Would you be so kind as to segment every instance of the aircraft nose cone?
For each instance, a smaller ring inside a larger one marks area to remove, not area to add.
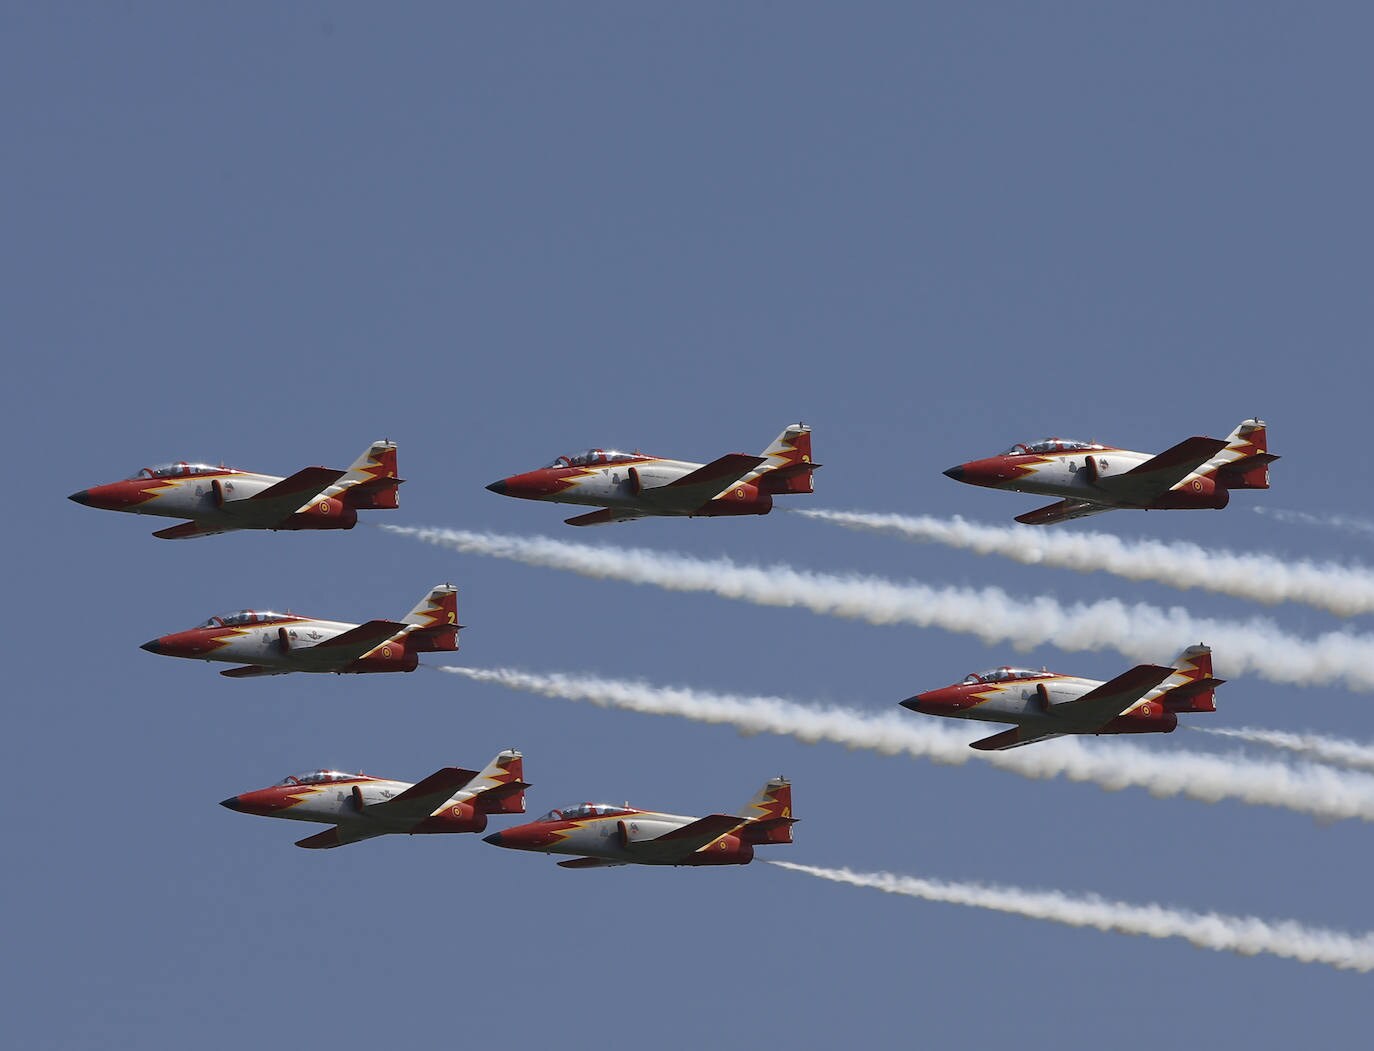
[[[89,506],[91,502],[90,490],[84,489],[70,495],[68,499],[76,503]]]
[[[963,481],[964,469],[962,464],[948,469],[942,472],[945,476],[957,481]]]
[[[923,709],[922,695],[915,695],[900,702],[901,706],[915,712],[924,714]]]
[[[501,832],[497,832],[483,837],[483,842],[496,846],[503,846]]]
[[[162,654],[164,651],[160,639],[155,639],[144,643],[139,648],[145,651],[156,654]]]
[[[242,812],[243,808],[239,796],[234,796],[221,801],[219,805],[238,812]]]
[[[494,482],[484,487],[488,490],[498,495],[507,495],[507,489],[506,481],[502,479]]]

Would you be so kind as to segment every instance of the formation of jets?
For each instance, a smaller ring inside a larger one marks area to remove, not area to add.
[[[1058,502],[1016,517],[1024,524],[1046,525],[1117,509],[1220,509],[1235,489],[1268,489],[1270,462],[1264,421],[1250,418],[1224,439],[1190,437],[1157,456],[1061,438],[1013,446],[998,456],[972,461],[943,472],[960,482],[1055,497]],[[931,716],[1010,724],[1011,728],[971,743],[976,750],[1005,750],[1064,735],[1173,732],[1180,714],[1216,711],[1211,649],[1201,644],[1185,649],[1169,666],[1139,665],[1106,682],[1005,665],[903,700],[902,707]],[[776,496],[814,493],[810,427],[790,424],[760,456],[731,453],[704,464],[596,448],[487,485],[501,495],[597,508],[565,521],[583,527],[657,516],[704,517],[769,514]],[[242,530],[352,529],[360,511],[398,508],[397,446],[377,441],[345,471],[310,466],[285,478],[184,461],[143,469],[131,478],[78,491],[69,499],[96,508],[184,519],[152,535],[169,540]],[[332,848],[388,834],[481,833],[491,817],[526,813],[522,754],[506,749],[479,771],[444,767],[415,784],[322,768],[221,802],[234,811],[332,826],[295,844],[308,849]],[[456,587],[445,584],[434,587],[405,618],[353,624],[262,610],[239,610],[142,644],[155,654],[235,664],[220,674],[237,679],[300,672],[347,674],[413,671],[422,653],[458,650]],[[556,809],[531,822],[492,832],[483,841],[504,848],[569,856],[560,867],[743,865],[753,860],[755,847],[792,843],[791,784],[780,777],[769,781],[742,811],[698,818],[595,802]]]

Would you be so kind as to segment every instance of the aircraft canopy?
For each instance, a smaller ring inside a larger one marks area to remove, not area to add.
[[[983,683],[990,683],[1024,679],[1040,678],[1048,673],[1043,670],[1037,671],[1028,669],[1005,666],[967,675],[960,685],[969,685]]]
[[[1103,450],[1108,447],[1099,444],[1059,438],[1048,438],[1030,443],[1019,443],[998,454],[1003,456],[1054,453],[1058,452]]]
[[[541,469],[553,469],[567,467],[594,466],[604,464],[628,461],[643,458],[637,455],[613,450],[594,448],[573,456],[561,456],[546,465]]]
[[[290,615],[269,611],[240,610],[232,613],[212,617],[197,627],[210,628],[222,626],[239,626],[290,619]]]
[[[365,775],[332,770],[317,770],[299,775],[289,776],[278,782],[278,786],[307,785],[356,780]]]
[[[627,815],[637,813],[637,810],[605,804],[583,803],[575,806],[553,809],[537,820],[541,822],[550,822],[564,820],[575,820],[588,817],[601,816]]]
[[[149,467],[145,467],[131,477],[131,480],[199,475],[209,473],[220,473],[230,469],[219,466],[181,461]]]

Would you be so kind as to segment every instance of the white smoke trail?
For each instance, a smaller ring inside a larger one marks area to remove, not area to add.
[[[1157,938],[1180,938],[1199,948],[1248,956],[1267,954],[1307,963],[1322,963],[1337,969],[1364,972],[1374,970],[1374,933],[1356,934],[1307,926],[1292,920],[1271,921],[1255,917],[1180,910],[1157,904],[1136,905],[1091,895],[1076,897],[1061,892],[908,877],[890,873],[864,873],[770,860],[770,864],[830,881],[923,899],[996,911],[1073,926]]]
[[[882,625],[914,625],[973,635],[989,643],[1008,643],[1018,651],[1049,643],[1064,651],[1115,650],[1133,660],[1162,660],[1198,639],[1213,645],[1220,675],[1254,673],[1275,682],[1314,685],[1340,683],[1357,690],[1374,690],[1374,638],[1335,630],[1309,639],[1290,635],[1270,621],[1254,618],[1242,621],[1195,617],[1177,606],[1169,609],[1114,600],[1064,605],[1049,596],[1015,597],[998,588],[937,587],[859,575],[842,576],[801,571],[785,565],[762,567],[634,548],[610,548],[537,537],[528,538],[448,529],[426,529],[385,525],[382,529],[460,551],[575,572],[585,576],[654,585],[674,591],[704,592],[765,606],[806,608],[812,612]]]
[[[1238,553],[1226,550],[1209,550],[1195,544],[1123,539],[1110,534],[1094,532],[1058,532],[1031,528],[981,525],[956,518],[818,510],[795,510],[795,514],[859,530],[886,533],[914,541],[938,543],[983,555],[994,554],[1025,564],[1064,568],[1084,573],[1099,571],[1132,580],[1146,580],[1185,590],[1199,589],[1268,604],[1295,601],[1345,617],[1374,611],[1374,570],[1363,566],[1303,561],[1287,562],[1274,555]]]
[[[1180,796],[1208,803],[1230,800],[1285,809],[1326,821],[1351,818],[1374,821],[1374,778],[1320,766],[1267,762],[1195,752],[1157,753],[1133,744],[1096,742],[1091,748],[1068,738],[1007,752],[980,752],[968,747],[966,733],[896,710],[877,714],[839,706],[808,706],[777,697],[723,695],[682,688],[657,687],[646,683],[563,673],[542,674],[502,668],[488,670],[439,665],[440,671],[547,697],[592,703],[598,707],[681,717],[701,723],[729,725],[744,733],[767,733],[789,736],[808,744],[825,741],[888,755],[905,755],[947,765],[961,765],[975,759],[1032,780],[1062,777],[1071,781],[1095,784],[1110,791],[1139,786],[1159,798]]]
[[[1309,733],[1294,733],[1245,727],[1231,728],[1189,727],[1199,732],[1220,736],[1291,752],[1310,760],[1374,773],[1374,745]]]
[[[1261,506],[1254,506],[1251,510],[1287,524],[1296,524],[1314,526],[1366,537],[1374,537],[1374,522],[1352,516],[1332,513],[1314,513]]]

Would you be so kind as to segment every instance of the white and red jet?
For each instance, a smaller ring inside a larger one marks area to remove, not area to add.
[[[458,650],[456,587],[446,584],[435,587],[402,621],[372,620],[360,625],[320,620],[287,613],[247,610],[210,618],[195,628],[159,637],[142,645],[142,649],[156,654],[211,661],[243,664],[220,673],[230,677],[248,677],[298,672],[367,673],[412,671],[418,666],[418,653]]]
[[[810,428],[800,423],[788,427],[759,457],[732,452],[705,465],[606,449],[591,449],[576,456],[561,456],[538,470],[515,475],[490,484],[485,488],[500,495],[560,503],[596,506],[602,509],[565,520],[573,526],[599,525],[653,516],[701,516],[762,515],[770,513],[775,495],[805,494],[814,492]]]
[[[286,778],[276,785],[224,799],[220,805],[242,813],[328,824],[337,826],[296,842],[297,846],[313,849],[336,847],[389,834],[477,833],[486,830],[488,815],[525,813],[522,755],[511,749],[498,754],[481,772],[445,767],[415,784],[325,769]]]
[[[954,480],[982,486],[1061,498],[1058,502],[1015,517],[1023,524],[1044,525],[1118,509],[1219,509],[1227,506],[1232,489],[1268,489],[1268,465],[1279,457],[1268,453],[1265,424],[1261,419],[1244,420],[1226,439],[1191,437],[1156,456],[1098,444],[1054,438],[1013,446],[998,456],[967,462],[943,472]]]
[[[346,471],[310,466],[286,478],[241,471],[230,467],[182,462],[144,468],[128,479],[77,491],[68,498],[78,503],[102,509],[189,519],[181,524],[153,532],[157,538],[172,539],[199,537],[243,529],[294,530],[351,529],[357,523],[357,511],[398,508],[397,446],[392,442],[376,442]]]
[[[977,750],[1004,750],[1067,734],[1169,733],[1178,727],[1178,712],[1215,712],[1214,689],[1224,682],[1212,676],[1211,650],[1203,644],[1185,649],[1170,667],[1140,665],[1107,682],[1007,666],[970,675],[958,684],[922,693],[901,702],[902,707],[924,714],[970,720],[1017,724],[1014,728],[971,743]]]
[[[700,818],[645,811],[627,806],[588,803],[553,810],[535,821],[486,836],[483,841],[496,846],[574,856],[557,864],[566,868],[597,868],[631,864],[693,866],[750,864],[756,845],[792,843],[791,786],[784,778],[771,779],[738,815],[715,814]]]

